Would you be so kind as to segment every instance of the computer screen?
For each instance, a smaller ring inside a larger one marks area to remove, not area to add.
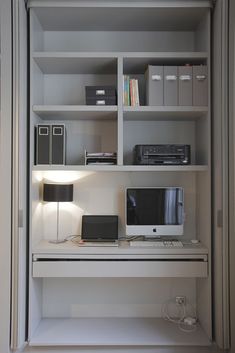
[[[91,241],[113,241],[118,239],[118,216],[114,215],[83,215],[82,218],[82,229],[81,236],[82,240]]]
[[[183,189],[178,187],[156,187],[154,188],[126,188],[126,231],[127,235],[167,236],[178,235],[183,235],[184,213],[184,200]]]

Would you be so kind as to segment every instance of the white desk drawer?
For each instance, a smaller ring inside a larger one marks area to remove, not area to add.
[[[80,261],[38,261],[33,263],[33,277],[112,277],[188,277],[207,277],[208,270],[207,269],[207,262],[203,261],[137,261],[109,261],[105,260],[99,261],[89,261],[84,260]]]

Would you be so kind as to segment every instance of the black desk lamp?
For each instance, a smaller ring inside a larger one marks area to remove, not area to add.
[[[44,184],[43,191],[43,201],[50,202],[57,202],[57,236],[56,240],[52,240],[49,242],[54,243],[60,243],[65,242],[65,239],[61,240],[59,240],[59,203],[62,202],[69,202],[73,201],[73,184]]]

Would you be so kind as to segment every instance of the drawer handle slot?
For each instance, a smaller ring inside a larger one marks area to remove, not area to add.
[[[105,90],[99,89],[97,90],[96,91],[96,95],[105,95]]]
[[[105,105],[105,100],[97,100],[96,103],[96,105]]]

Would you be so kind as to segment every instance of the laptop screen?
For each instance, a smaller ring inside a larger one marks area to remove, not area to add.
[[[91,241],[114,241],[118,239],[118,216],[114,215],[83,215],[82,218],[82,229],[81,236],[82,240]]]

